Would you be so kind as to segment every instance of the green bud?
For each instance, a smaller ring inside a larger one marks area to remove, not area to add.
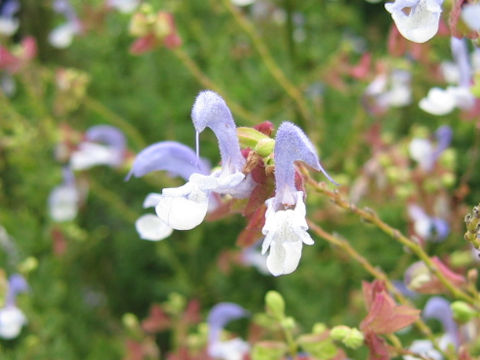
[[[129,28],[129,34],[136,37],[140,37],[145,36],[149,33],[151,32],[151,28],[148,17],[143,13],[135,13],[132,17],[130,21]]]
[[[442,184],[446,187],[452,188],[456,181],[456,179],[455,174],[449,172],[444,174],[443,174],[441,178]]]
[[[258,143],[263,140],[263,141],[274,140],[269,137],[261,132],[253,128],[247,127],[237,127],[237,135],[239,139],[240,145],[243,148],[248,148],[255,149]]]
[[[453,170],[455,167],[456,162],[456,158],[457,158],[455,150],[451,148],[447,148],[449,149],[444,150],[441,155],[439,159],[439,163],[443,166],[449,169]]]
[[[466,303],[462,301],[454,301],[450,306],[453,313],[453,316],[455,320],[462,324],[467,322],[480,314],[474,310],[471,306]]]
[[[263,157],[267,157],[268,156],[273,152],[275,144],[275,140],[270,138],[266,138],[258,141],[258,142],[254,149],[256,153]]]
[[[165,309],[171,314],[176,315],[182,313],[186,306],[186,300],[183,296],[179,294],[174,292],[174,293],[169,294],[167,302],[165,304]]]
[[[293,317],[287,317],[281,320],[281,326],[285,329],[286,329],[290,330],[295,328],[295,321]]]
[[[315,323],[313,327],[312,332],[315,334],[320,334],[324,333],[327,329],[326,325],[322,323]]]
[[[268,291],[265,297],[266,308],[268,312],[276,318],[279,319],[284,319],[285,303],[282,297],[278,292],[274,291]]]
[[[351,330],[349,327],[343,325],[337,326],[336,326],[330,330],[330,336],[333,340],[338,341],[343,341],[344,338],[349,334]]]
[[[472,255],[470,250],[460,251],[455,251],[454,252],[450,254],[449,261],[451,265],[453,268],[462,267],[466,267],[471,265],[473,261]]]
[[[137,318],[134,314],[130,313],[125,313],[122,317],[122,322],[125,327],[130,330],[134,330],[138,329],[139,325],[138,319]]]
[[[285,355],[287,351],[287,347],[284,343],[278,342],[268,341],[262,341],[264,342],[259,342],[254,345],[252,352],[252,360],[275,360],[282,359]]]
[[[18,269],[20,273],[25,274],[27,274],[35,270],[38,266],[38,261],[35,257],[29,256],[31,257],[28,257],[22,262],[18,265]]]
[[[352,328],[345,338],[342,340],[343,344],[347,347],[355,350],[356,349],[363,345],[364,340],[364,336],[362,332],[355,328]]]

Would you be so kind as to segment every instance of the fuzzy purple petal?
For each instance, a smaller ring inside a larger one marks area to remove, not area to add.
[[[443,241],[448,235],[450,231],[450,228],[448,223],[444,220],[440,218],[436,217],[435,217],[431,219],[432,221],[436,236],[437,241]]]
[[[86,132],[85,136],[88,141],[102,143],[111,146],[116,149],[120,151],[124,150],[126,146],[126,140],[124,135],[122,131],[115,127],[108,125],[97,125],[89,128]]]
[[[187,180],[192,173],[198,173],[206,175],[210,172],[210,168],[208,162],[202,159],[198,159],[195,152],[187,146],[177,142],[171,141],[166,141],[153,144],[144,149],[137,155],[130,171],[126,178],[127,181],[131,176],[140,177],[154,171],[162,170],[167,171],[173,176],[179,176]]]
[[[222,330],[230,321],[238,319],[244,317],[248,316],[248,312],[240,306],[234,303],[223,302],[216,305],[212,308],[208,316],[207,322],[209,327],[209,341],[212,342],[218,341],[220,334]]]
[[[20,7],[20,2],[17,0],[6,0],[8,1],[4,1],[0,9],[0,16],[3,17],[9,18],[13,17],[14,14],[19,11]]]
[[[456,345],[458,345],[458,330],[457,325],[454,320],[452,311],[450,307],[450,302],[443,298],[438,296],[430,298],[426,304],[422,313],[422,317],[426,319],[436,319],[442,323],[444,331],[455,341]]]
[[[18,274],[14,274],[9,277],[8,284],[8,291],[6,295],[6,304],[8,305],[12,305],[15,303],[15,299],[18,294],[23,292],[27,292],[29,289],[29,287],[25,279],[22,275]]]
[[[459,85],[462,86],[469,87],[471,83],[472,75],[472,69],[470,63],[468,49],[466,39],[459,39],[455,37],[451,37],[451,46],[452,54],[459,71],[460,77],[459,81]]]
[[[294,161],[301,161],[313,168],[320,171],[326,176],[328,180],[335,184],[337,184],[322,167],[315,149],[313,145],[301,129],[292,123],[288,122],[283,122],[279,128],[276,135],[274,152],[275,168],[276,196],[275,194],[276,205],[286,204],[294,205],[293,200],[297,191],[295,184],[295,172]]]
[[[199,134],[208,126],[215,134],[217,138],[222,162],[222,168],[232,172],[242,171],[245,164],[245,160],[241,153],[234,120],[230,110],[222,97],[213,91],[207,90],[199,93],[192,108],[191,117],[196,130]]]

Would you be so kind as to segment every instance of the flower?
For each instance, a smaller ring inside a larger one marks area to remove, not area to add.
[[[429,90],[427,97],[420,100],[419,107],[423,110],[433,115],[445,115],[451,112],[457,107],[463,110],[470,110],[474,105],[475,100],[470,88],[472,74],[467,45],[464,39],[458,39],[452,36],[451,41],[451,48],[458,74],[458,86],[449,86],[445,89],[435,87]],[[451,73],[449,77],[453,77]]]
[[[431,217],[426,214],[422,208],[413,204],[408,207],[409,216],[413,220],[415,233],[422,238],[427,240],[431,240],[435,242],[439,242],[444,240],[448,235],[450,229],[448,223],[444,220],[440,218],[436,217]]]
[[[126,144],[125,137],[121,131],[115,127],[107,125],[97,125],[88,129],[85,134],[85,141],[80,143],[77,150],[72,153],[70,160],[70,165],[73,170],[84,170],[97,165],[106,165],[114,167],[120,166],[124,159]]]
[[[192,120],[197,133],[197,150],[198,148],[198,135],[207,127],[211,128],[218,140],[222,164],[221,168],[208,175],[199,172],[195,172],[190,175],[186,184],[176,188],[164,188],[155,209],[158,217],[173,229],[182,230],[189,230],[199,225],[205,217],[209,206],[209,197],[212,192],[231,196],[237,198],[247,198],[253,188],[253,181],[250,176],[246,177],[242,171],[245,164],[245,160],[242,155],[236,133],[236,127],[229,108],[221,97],[212,91],[203,91],[198,96],[192,108]]]
[[[164,141],[149,146],[140,152],[135,159],[131,170],[127,176],[127,180],[132,176],[139,177],[143,176],[153,171],[163,170],[167,171],[172,176],[179,176],[187,180],[193,173],[208,174],[210,170],[209,164],[205,161],[198,158],[193,150],[187,146],[173,141]],[[156,241],[161,240],[169,236],[173,230],[171,226],[157,216],[152,214],[147,214],[140,217],[136,222],[136,229],[142,239]],[[162,194],[151,193],[146,198],[143,204],[144,208],[153,207],[157,206],[162,200]]]
[[[53,6],[54,11],[61,14],[65,17],[67,21],[60,25],[50,32],[48,39],[49,43],[53,46],[57,48],[63,49],[69,47],[71,44],[74,36],[80,33],[81,29],[81,24],[72,6],[68,0],[55,0]]]
[[[275,196],[266,201],[267,209],[265,216],[265,223],[262,232],[265,236],[262,248],[263,255],[269,250],[267,261],[267,267],[274,276],[292,273],[297,267],[300,259],[303,243],[311,246],[314,242],[307,232],[308,226],[305,219],[306,213],[303,191],[298,191],[295,184],[295,161],[301,161],[313,168],[322,172],[331,182],[335,183],[322,167],[315,150],[310,141],[300,128],[289,122],[285,122],[279,127],[276,137],[274,152],[275,168],[275,181],[276,185]]]
[[[435,135],[437,142],[435,147],[430,140],[422,138],[414,138],[409,145],[409,151],[411,158],[418,162],[420,167],[425,171],[428,172],[432,171],[439,157],[449,146],[451,142],[453,134],[452,130],[449,126],[445,125],[438,128],[435,132]]]
[[[250,348],[249,344],[239,338],[235,338],[228,340],[221,340],[221,336],[223,329],[230,321],[247,316],[249,315],[243,308],[236,304],[224,302],[214,306],[210,312],[207,320],[209,328],[208,345],[208,355],[216,359],[229,360],[242,360],[247,353],[249,352]]]
[[[437,319],[442,323],[445,334],[439,338],[439,346],[441,350],[446,350],[449,344],[453,344],[456,348],[458,345],[458,328],[453,318],[453,314],[448,301],[441,297],[436,296],[429,299],[424,308],[421,316],[426,319]],[[409,348],[412,353],[428,357],[434,360],[442,360],[443,358],[441,354],[434,348],[433,343],[429,340],[415,340]],[[416,357],[408,355],[403,357],[404,360],[411,360],[416,359]]]
[[[60,185],[54,188],[51,192],[48,200],[50,217],[57,222],[63,222],[73,220],[76,216],[78,212],[78,207],[80,200],[80,194],[75,184],[75,180],[73,174],[69,168],[65,168],[63,171],[64,182]]]
[[[19,21],[13,16],[18,12],[20,8],[20,2],[17,0],[7,0],[2,2],[0,6],[0,35],[10,36],[14,34],[17,30],[19,26]]]
[[[130,13],[136,9],[139,6],[140,2],[139,0],[107,0],[107,6],[111,7],[121,12],[122,13]]]
[[[476,31],[480,31],[480,4],[478,3],[473,3],[471,4],[465,4],[462,8],[462,15],[461,15],[463,20],[472,30]]]
[[[0,338],[7,339],[15,339],[19,334],[23,325],[25,325],[27,321],[25,316],[21,310],[15,305],[15,301],[17,294],[28,291],[28,285],[23,277],[17,273],[9,277],[5,306],[0,311]]]
[[[386,11],[390,12],[399,32],[408,40],[418,43],[423,43],[431,39],[438,32],[440,16],[442,11],[442,6],[443,0],[395,0],[394,2],[385,4]]]

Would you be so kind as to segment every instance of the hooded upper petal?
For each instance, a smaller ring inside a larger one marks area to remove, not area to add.
[[[215,134],[217,138],[222,162],[222,170],[232,173],[242,171],[245,164],[245,160],[241,153],[234,120],[230,110],[221,96],[211,90],[207,90],[199,93],[192,108],[191,117],[196,130],[199,134],[208,126]]]
[[[276,189],[275,193],[276,205],[282,204],[295,205],[295,198],[297,191],[295,185],[295,161],[301,161],[313,168],[320,171],[332,182],[336,184],[333,179],[329,176],[320,164],[318,156],[314,147],[308,138],[299,127],[289,122],[283,122],[279,128],[276,135],[274,151],[275,169],[275,177]]]
[[[385,4],[386,11],[390,12],[399,32],[408,40],[419,43],[423,43],[429,40],[438,32],[440,16],[442,11],[442,6],[443,0],[396,0],[395,2]],[[409,8],[409,13],[404,12]]]

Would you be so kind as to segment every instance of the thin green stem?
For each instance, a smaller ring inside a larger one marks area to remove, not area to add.
[[[230,0],[222,0],[224,5],[232,15],[234,19],[243,30],[245,31],[252,41],[267,69],[280,86],[282,87],[288,96],[292,99],[305,122],[308,124],[313,122],[313,117],[306,103],[303,98],[301,91],[287,78],[285,74],[275,61],[261,37],[257,32],[254,26],[233,4]]]
[[[306,167],[302,169],[308,184],[312,186],[316,191],[325,195],[331,199],[336,205],[346,210],[351,212],[380,229],[381,231],[390,236],[414,253],[417,257],[421,259],[429,269],[438,279],[449,292],[456,298],[465,301],[478,308],[479,304],[478,300],[468,294],[463,290],[457,287],[440,271],[438,267],[428,255],[421,246],[401,233],[399,230],[394,228],[383,221],[379,217],[373,210],[366,208],[359,208],[342,197],[338,190],[330,191],[324,183],[319,183],[311,177]]]

